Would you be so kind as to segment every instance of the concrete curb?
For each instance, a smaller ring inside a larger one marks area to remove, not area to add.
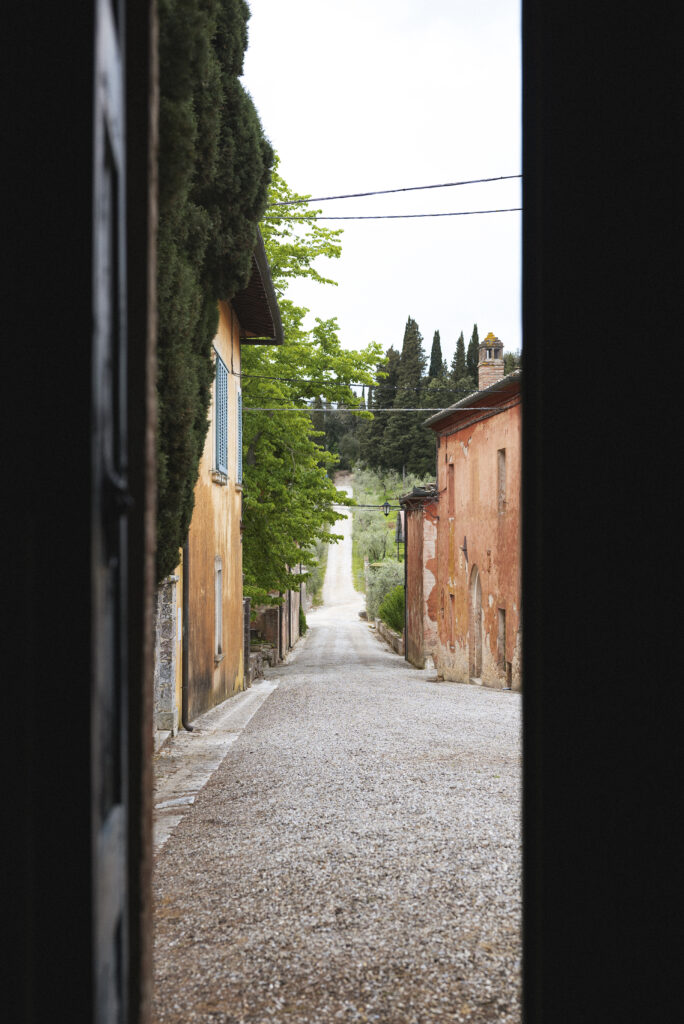
[[[279,685],[275,681],[261,680],[254,682],[249,689],[234,696],[191,722],[193,732],[184,730],[173,737],[169,736],[153,759],[154,781],[153,842],[155,851],[161,848],[178,823],[194,802],[195,798],[225,758],[229,749],[264,702]]]

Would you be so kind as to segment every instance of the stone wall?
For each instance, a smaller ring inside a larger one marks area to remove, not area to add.
[[[390,645],[396,653],[403,657],[405,652],[405,645],[404,636],[394,631],[381,620],[377,618],[375,620],[376,633]]]
[[[178,646],[176,632],[179,576],[168,576],[159,586],[157,592],[155,631],[154,706],[154,731],[170,732],[174,735],[178,732],[180,716],[176,700],[176,667]]]

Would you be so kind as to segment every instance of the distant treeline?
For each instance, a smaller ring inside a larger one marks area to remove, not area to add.
[[[422,424],[430,414],[422,410],[447,407],[476,390],[479,341],[478,327],[475,323],[467,347],[461,331],[450,368],[443,358],[439,330],[434,332],[429,364],[423,348],[423,340],[417,322],[408,316],[401,352],[391,346],[377,367],[377,386],[367,389],[364,398],[367,409],[419,409],[419,412],[378,412],[372,421],[344,412],[326,415],[324,410],[314,415],[317,429],[325,430],[325,447],[340,456],[340,468],[350,468],[359,463],[377,470],[391,470],[435,478],[435,444],[433,432]],[[509,373],[520,365],[520,353],[504,354],[504,372]]]

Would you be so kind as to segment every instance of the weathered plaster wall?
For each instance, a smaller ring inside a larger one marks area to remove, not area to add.
[[[215,472],[215,436],[212,399],[210,422],[195,490],[195,503],[188,541],[188,714],[191,719],[244,688],[242,581],[242,553],[240,527],[242,487],[237,481],[237,420],[240,361],[239,329],[237,320],[229,303],[219,303],[219,326],[213,345],[228,369],[228,473],[222,477]],[[222,576],[222,651],[220,656],[215,650],[216,578],[219,558]]]
[[[406,655],[409,662],[419,668],[423,668],[425,663],[424,636],[424,553],[423,506],[419,506],[407,509],[406,522],[406,534],[407,538],[406,553],[406,592],[405,596],[407,621],[406,638]]]
[[[434,657],[437,670],[444,678],[465,681],[475,678],[487,686],[521,688],[520,658],[521,630],[520,597],[520,473],[521,408],[520,404],[441,437],[438,449],[439,520],[437,532],[436,599],[428,594],[428,612],[438,634]],[[478,569],[482,593],[481,638],[481,672],[473,676],[473,653],[477,640],[477,621],[469,606],[474,567]],[[505,449],[505,498],[500,504],[498,451]],[[448,468],[454,466],[454,511],[449,510]],[[505,616],[505,642],[500,650],[500,610]]]
[[[428,655],[434,656],[434,651],[438,641],[438,628],[436,617],[438,598],[437,575],[437,546],[438,502],[433,502],[423,506],[423,607],[423,654],[425,659]]]

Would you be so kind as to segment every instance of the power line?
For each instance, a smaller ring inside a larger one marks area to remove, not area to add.
[[[467,180],[440,184],[435,184],[374,191],[340,195],[311,198],[304,198],[278,202],[271,204],[269,208],[274,207],[341,199],[362,197],[385,194],[431,189],[452,187],[480,183],[487,183],[497,181],[521,178],[523,174],[515,174],[488,178]]]
[[[298,221],[303,223],[316,220],[362,220],[395,219],[407,219],[437,217],[448,217],[516,212],[522,211],[522,207],[511,208],[465,211],[436,213],[380,215],[346,216],[330,216],[322,215],[294,217],[286,218],[291,221]]]

